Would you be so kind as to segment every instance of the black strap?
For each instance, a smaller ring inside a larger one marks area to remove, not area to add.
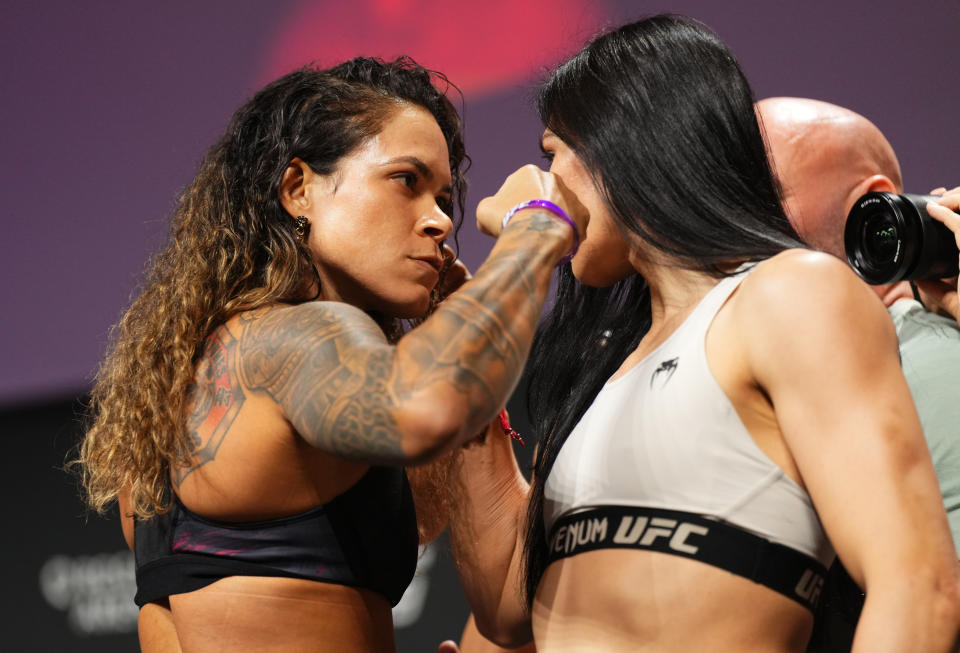
[[[796,550],[751,533],[731,524],[688,512],[643,507],[603,506],[577,511],[557,520],[549,534],[549,562],[594,550],[612,548],[642,549],[686,557],[718,567],[773,589],[813,611],[818,601],[827,569],[817,560]]]

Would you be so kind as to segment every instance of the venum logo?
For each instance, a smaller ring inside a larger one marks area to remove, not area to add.
[[[679,357],[674,357],[674,358],[663,361],[660,364],[651,375],[650,384],[651,389],[655,381],[662,372],[663,375],[661,383],[662,388],[670,379],[676,370],[678,365]]]
[[[699,548],[687,541],[692,535],[704,536],[709,533],[709,528],[694,523],[680,522],[672,519],[625,516],[621,518],[612,537],[613,544],[634,546],[640,548],[655,547],[658,539],[666,539],[668,548],[683,554],[694,555],[698,552]],[[569,554],[576,548],[592,544],[605,542],[609,533],[607,518],[592,518],[588,517],[568,524],[559,528],[555,534],[551,543],[551,550],[555,553]]]
[[[589,518],[573,522],[567,525],[560,527],[555,535],[551,544],[551,549],[555,552],[570,553],[575,547],[604,541],[607,535],[608,519],[604,518]]]

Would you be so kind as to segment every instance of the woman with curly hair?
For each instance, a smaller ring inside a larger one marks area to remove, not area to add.
[[[727,46],[704,25],[684,17],[663,14],[623,26],[595,39],[553,73],[539,94],[543,149],[553,171],[590,212],[589,232],[570,266],[562,267],[556,301],[531,348],[528,401],[538,449],[530,485],[518,471],[509,444],[494,436],[466,449],[460,464],[464,504],[451,515],[451,540],[479,631],[500,645],[517,646],[533,637],[539,653],[578,651],[685,653],[696,651],[799,653],[804,651],[825,571],[837,554],[867,593],[853,651],[953,651],[960,633],[958,566],[932,463],[899,361],[894,327],[877,296],[837,258],[804,249],[781,207],[747,80]],[[515,200],[504,192],[501,209]]]
[[[309,68],[286,75],[261,90],[233,116],[224,136],[209,152],[175,212],[170,243],[152,262],[144,288],[117,326],[92,394],[92,422],[77,457],[89,504],[101,513],[118,500],[126,539],[136,554],[140,641],[144,651],[393,651],[392,611],[415,571],[420,516],[423,538],[440,525],[403,470],[435,459],[483,429],[506,401],[523,365],[554,265],[568,251],[585,222],[585,211],[550,175],[530,169],[513,181],[522,196],[551,202],[518,211],[487,259],[470,281],[443,242],[453,231],[452,206],[462,207],[464,151],[458,114],[434,82],[447,80],[405,58],[389,63],[362,57],[325,70]],[[481,228],[498,231],[500,215],[480,213]]]

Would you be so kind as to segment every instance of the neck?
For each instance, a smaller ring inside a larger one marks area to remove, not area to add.
[[[689,312],[717,282],[717,279],[701,271],[667,266],[658,266],[646,271],[644,275],[650,287],[651,297],[651,331],[657,331],[661,326],[669,328],[671,324],[686,317]]]

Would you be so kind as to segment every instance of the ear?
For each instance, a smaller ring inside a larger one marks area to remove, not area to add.
[[[897,193],[899,192],[890,178],[881,174],[870,176],[866,181],[866,190],[863,192],[886,192]]]
[[[871,192],[888,192],[895,193],[899,192],[891,179],[883,174],[876,174],[864,179],[855,186],[851,194],[853,195],[851,205],[864,194]]]
[[[290,216],[294,217],[305,214],[310,209],[310,194],[307,187],[316,175],[310,167],[297,156],[290,163],[283,174],[277,192],[281,204]]]
[[[887,176],[881,174],[877,174],[865,178],[855,185],[847,195],[845,204],[848,213],[858,199],[868,192],[886,192],[897,193],[899,192],[893,181]]]

